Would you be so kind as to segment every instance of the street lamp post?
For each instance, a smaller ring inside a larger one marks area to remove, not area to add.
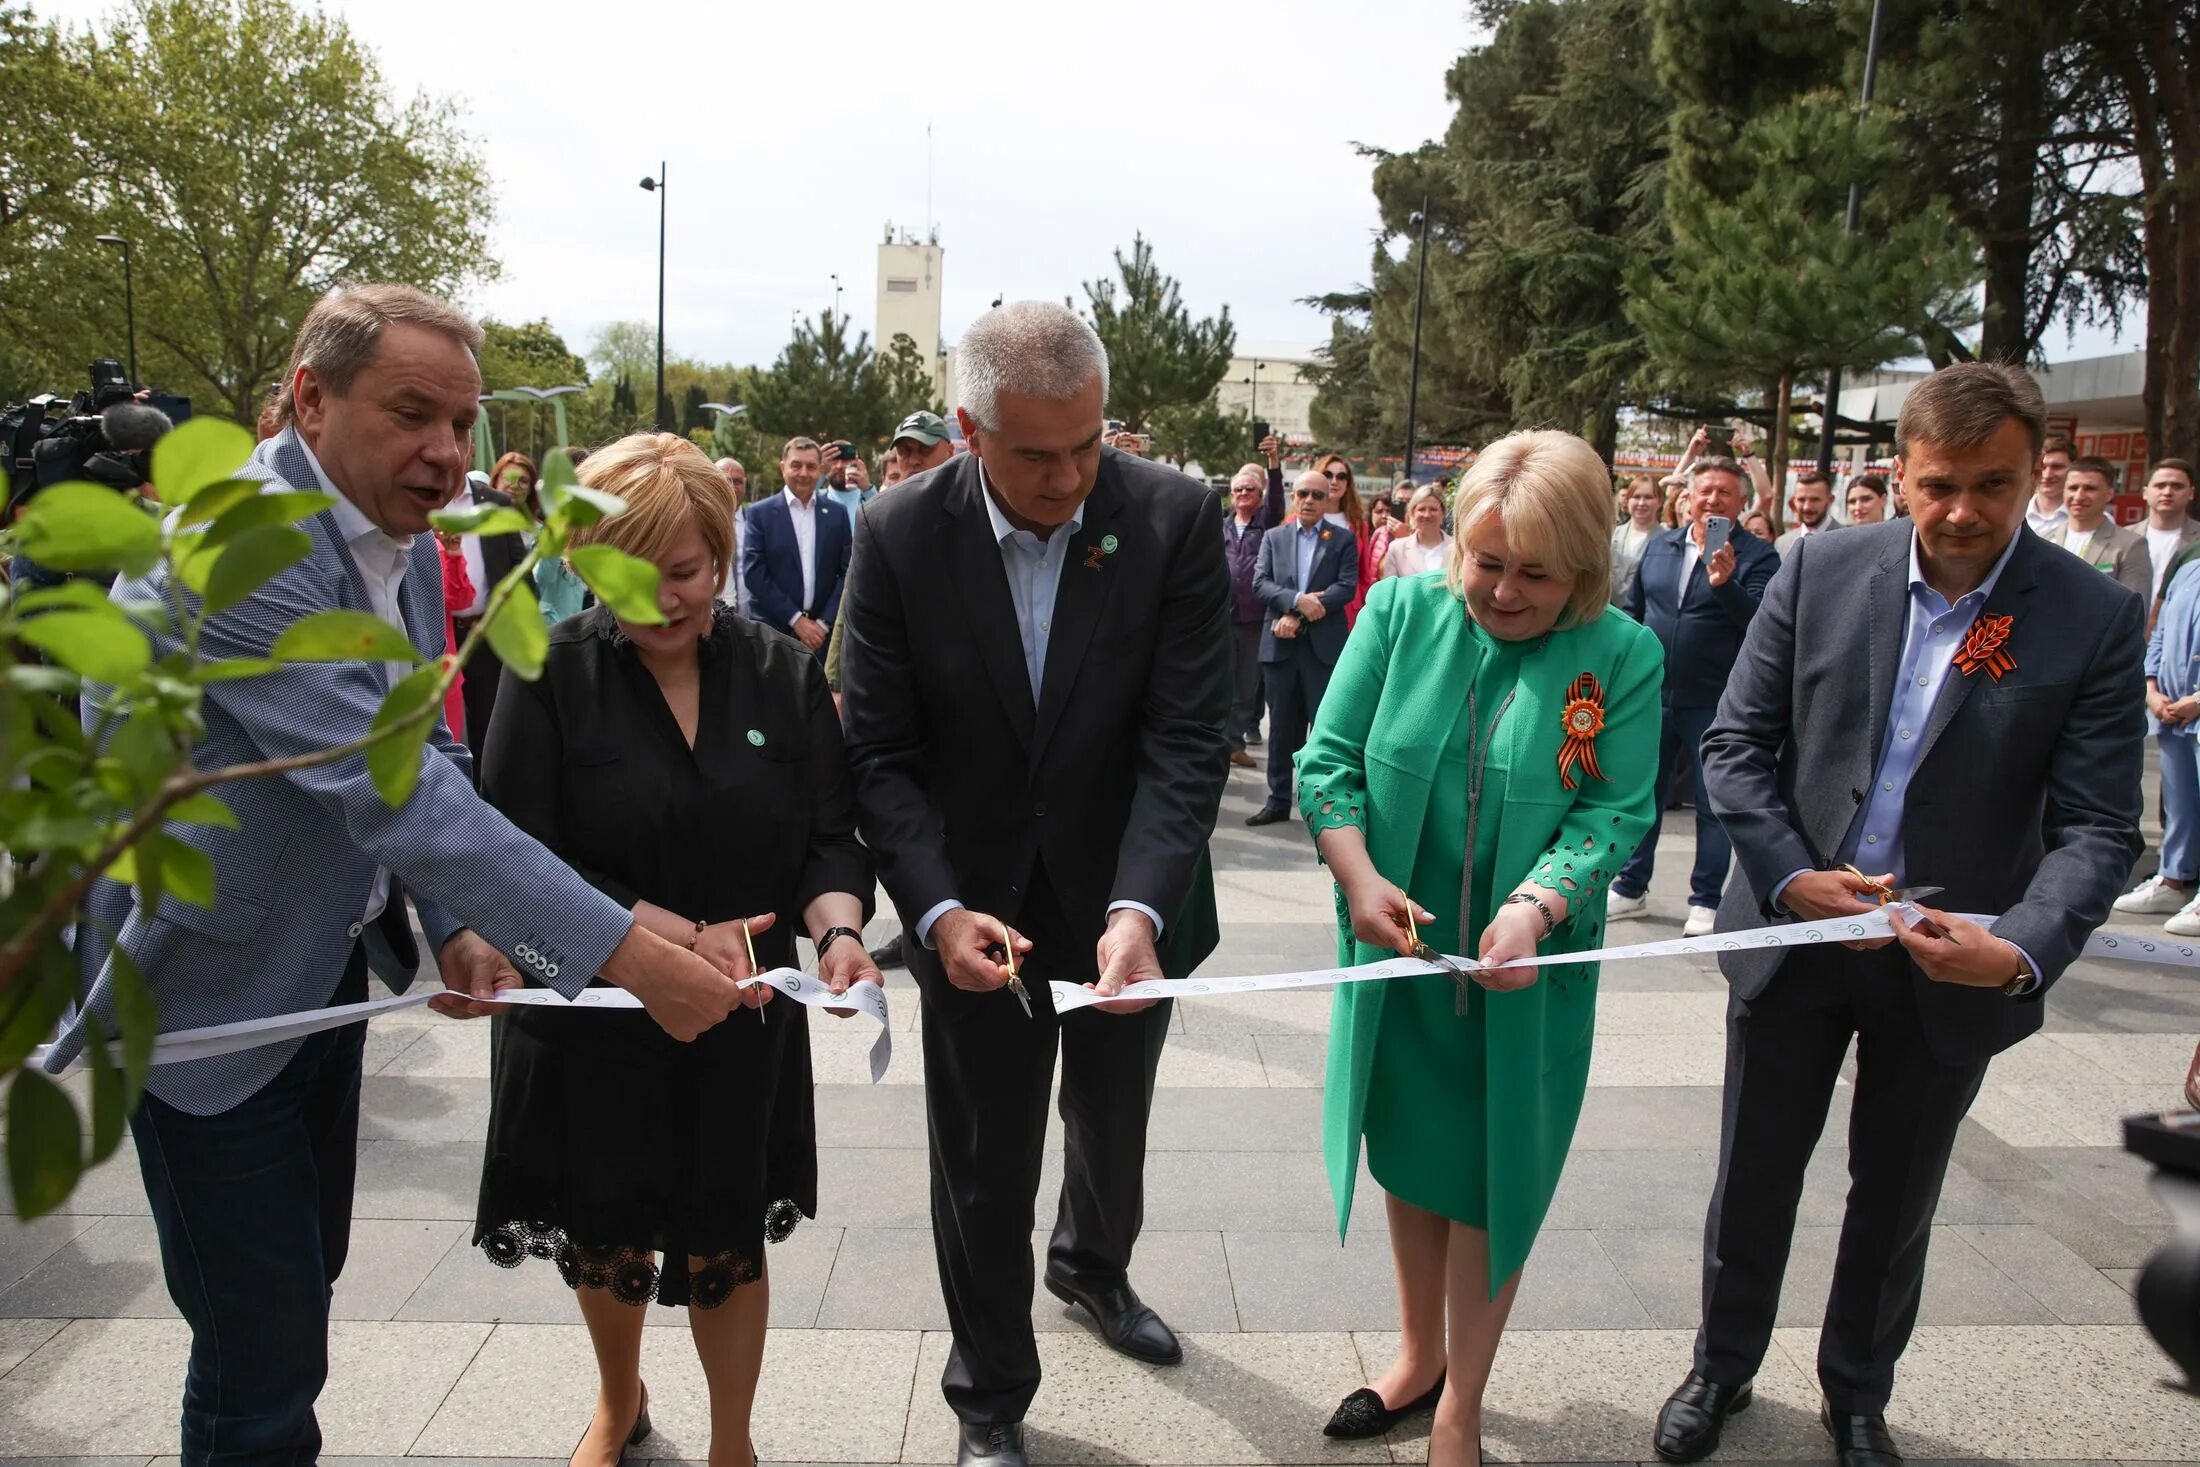
[[[1415,475],[1414,460],[1423,309],[1428,245],[1429,213],[1428,198],[1424,196],[1419,232],[1417,281],[1414,308],[1412,343],[1406,428],[1404,476],[1408,483],[1413,483]]]
[[[664,381],[664,343],[666,228],[665,194],[666,180],[666,166],[661,160],[659,172],[654,178],[646,177],[640,181],[640,188],[657,193],[660,203],[660,240],[658,282],[658,308],[656,354],[656,397],[653,415],[659,432],[673,431]]]
[[[131,240],[117,235],[96,236],[98,242],[121,250],[124,265],[126,316],[130,381],[133,388],[140,386],[135,338],[133,261]]]
[[[841,306],[842,286],[840,278],[836,272],[830,276],[834,290],[834,303],[833,312],[836,325],[840,315]]]

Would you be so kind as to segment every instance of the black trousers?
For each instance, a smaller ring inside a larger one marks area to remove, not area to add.
[[[1269,807],[1289,809],[1296,808],[1293,761],[1306,738],[1334,668],[1323,662],[1303,638],[1283,643],[1287,650],[1284,659],[1262,663],[1269,713],[1267,780]]]
[[[1233,623],[1230,629],[1232,656],[1232,701],[1225,734],[1232,750],[1244,750],[1248,736],[1259,732],[1263,705],[1262,666],[1258,657],[1263,622]]]
[[[480,760],[503,669],[501,661],[485,642],[469,659],[463,673],[461,693],[465,724],[462,740],[474,756],[475,781],[478,786]],[[467,633],[461,628],[457,633],[462,639]]]
[[[928,955],[919,955],[935,1253],[954,1342],[942,1379],[943,1396],[960,1419],[973,1423],[1023,1420],[1040,1382],[1040,1367],[1031,1317],[1034,1283],[1031,1243],[1057,1043],[1062,1057],[1060,1111],[1066,1131],[1064,1179],[1048,1255],[1048,1271],[1089,1287],[1123,1283],[1143,1219],[1143,1171],[1150,1104],[1172,1005],[1165,1001],[1133,1015],[1084,1010],[1057,1019],[1047,981],[1090,982],[1096,977],[1092,945],[1074,938],[1042,876],[1015,925],[1035,946],[1020,966],[1034,1006],[1030,1019],[1009,992],[971,993],[951,987]]]
[[[130,1121],[170,1295],[192,1332],[183,1396],[180,1458],[185,1467],[312,1467],[323,1443],[313,1407],[326,1379],[331,1290],[346,1261],[352,1210],[364,1036],[364,1022],[309,1036],[277,1078],[241,1104],[216,1116],[192,1116],[147,1094]],[[361,1001],[367,995],[364,950],[356,946],[331,1004]]]
[[[1720,1159],[1706,1224],[1703,1321],[1695,1344],[1696,1369],[1715,1383],[1739,1384],[1753,1378],[1769,1345],[1808,1158],[1824,1126],[1830,1099],[1852,1035],[1857,1042],[1857,1070],[1849,1142],[1850,1187],[1820,1342],[1818,1372],[1825,1395],[1835,1413],[1879,1414],[1891,1396],[1895,1368],[1916,1322],[1932,1221],[1957,1129],[1985,1078],[1987,1060],[1943,1065],[1931,1052],[1915,1000],[1912,965],[1897,946],[1866,954],[1826,945],[1796,950],[1755,1001],[1730,1000]]]

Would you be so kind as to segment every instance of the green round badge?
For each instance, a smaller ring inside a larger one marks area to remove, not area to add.
[[[755,746],[761,747],[765,742],[765,736],[760,730],[750,729],[746,735],[748,742]]]
[[[1112,554],[1118,549],[1119,542],[1117,537],[1111,534],[1104,537],[1101,543],[1101,548],[1104,553]]]

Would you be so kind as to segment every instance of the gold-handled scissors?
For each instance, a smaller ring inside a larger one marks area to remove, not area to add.
[[[1463,992],[1470,979],[1466,971],[1460,968],[1447,957],[1430,947],[1419,938],[1410,898],[1403,922],[1409,937],[1410,955],[1416,959],[1431,964],[1453,979]]]
[[[1013,935],[1002,921],[1002,940],[1006,965],[1009,971],[1007,986],[1019,1002],[1027,1019],[1034,1016],[1028,992],[1017,971]]]
[[[1841,868],[1864,883],[1867,892],[1883,907],[1900,903],[1915,903],[1944,892],[1945,887],[1933,885],[1891,888],[1873,879],[1852,864]],[[1914,913],[1912,927],[1929,937],[1944,939],[1949,937],[1947,930],[1921,913]]]
[[[745,947],[753,981],[760,971],[748,922],[744,920],[741,924]],[[767,1022],[762,1001],[756,1009],[761,1024]]]

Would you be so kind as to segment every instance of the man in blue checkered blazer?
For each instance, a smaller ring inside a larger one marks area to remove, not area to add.
[[[475,795],[468,752],[438,720],[412,798],[394,810],[378,796],[361,757],[222,787],[238,827],[173,826],[170,832],[213,858],[219,889],[211,911],[164,899],[153,913],[138,909],[129,888],[103,880],[89,899],[78,942],[88,1005],[61,1034],[50,1062],[59,1067],[82,1050],[82,1026],[111,1016],[113,947],[124,949],[149,981],[165,1031],[246,1020],[363,999],[370,965],[395,989],[407,987],[418,959],[403,901],[409,887],[447,989],[434,1006],[457,1018],[487,1012],[476,1000],[527,975],[571,997],[597,975],[633,991],[667,1032],[692,1040],[740,1001],[730,977],[650,932]],[[313,1406],[326,1374],[329,1296],[348,1248],[365,1024],[211,1059],[154,1068],[132,1128],[171,1296],[193,1331],[180,1436],[183,1464],[309,1464],[322,1444]],[[459,491],[478,405],[480,330],[451,307],[406,287],[367,286],[320,302],[301,327],[288,378],[289,426],[257,450],[244,474],[275,490],[323,490],[337,503],[305,523],[313,550],[240,604],[207,619],[199,649],[208,658],[260,658],[287,626],[324,609],[368,610],[401,627],[424,659],[446,650],[439,558],[426,518]],[[207,768],[309,753],[362,738],[399,667],[354,662],[289,665],[264,676],[210,684],[194,763]],[[116,586],[118,599],[163,600],[171,591],[161,572]]]

